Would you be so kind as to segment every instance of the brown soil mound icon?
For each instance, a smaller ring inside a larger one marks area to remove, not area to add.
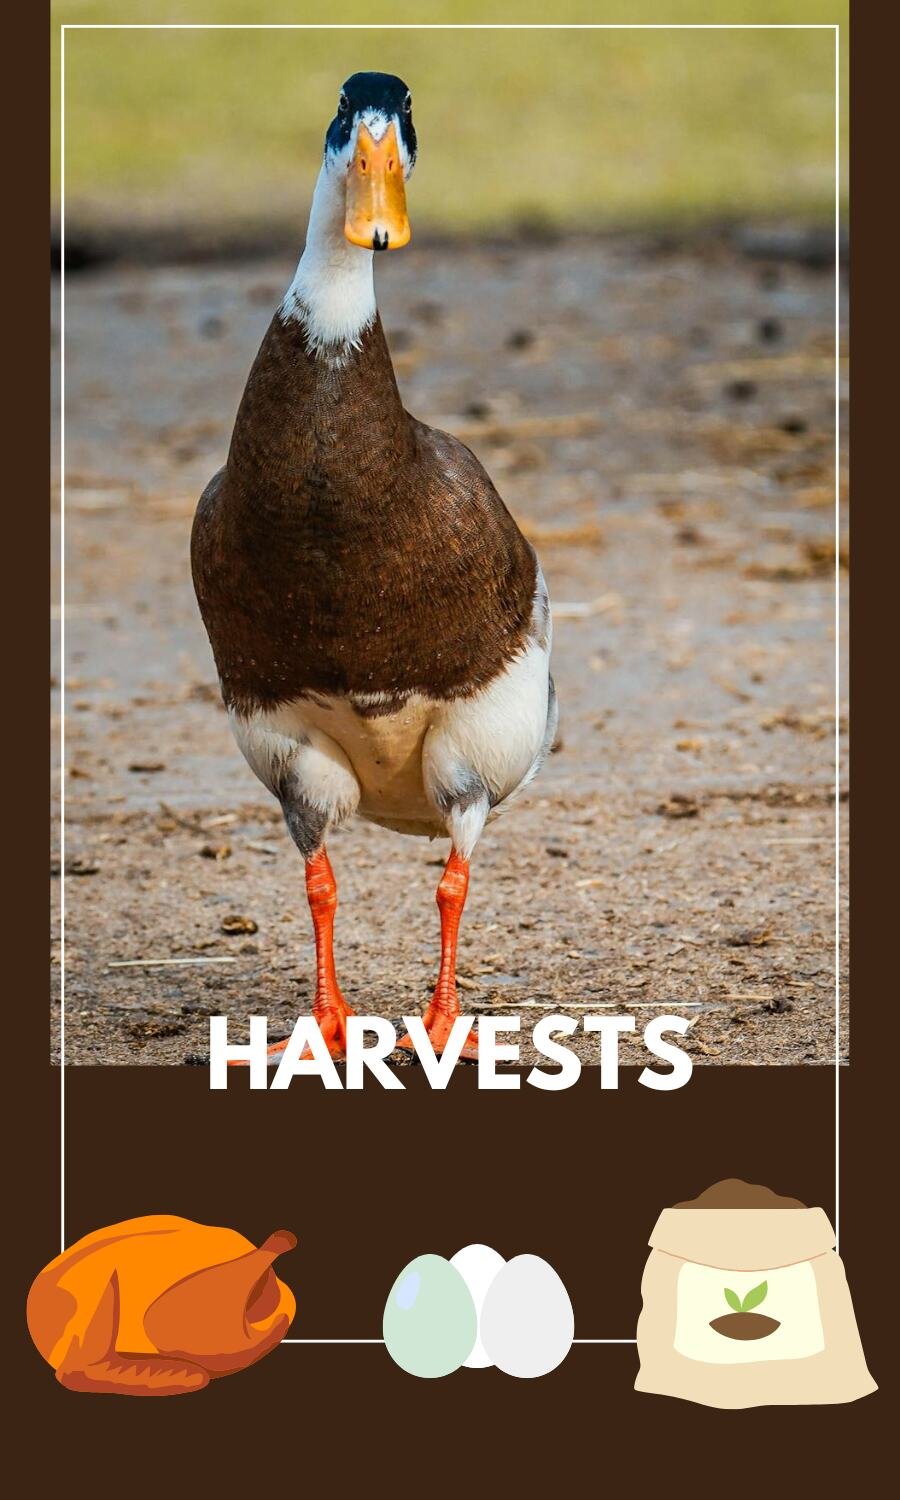
[[[724,1288],[725,1300],[733,1310],[710,1321],[710,1326],[722,1336],[741,1341],[752,1341],[764,1338],[775,1332],[780,1326],[780,1322],[767,1315],[752,1311],[768,1296],[768,1283],[764,1280],[753,1288],[742,1298],[731,1288]]]
[[[295,1299],[289,1288],[274,1276],[274,1259],[296,1246],[296,1237],[284,1229],[273,1234],[258,1248],[236,1231],[201,1224],[175,1216],[160,1215],[131,1219],[93,1232],[62,1253],[35,1278],[27,1301],[28,1328],[40,1353],[54,1368],[61,1384],[74,1390],[150,1396],[180,1394],[202,1389],[211,1379],[236,1372],[261,1358],[281,1341],[295,1316]]]
[[[729,1338],[743,1341],[756,1340],[767,1337],[780,1327],[780,1322],[766,1315],[749,1312],[740,1312],[723,1315],[711,1321],[710,1326],[718,1333]]]

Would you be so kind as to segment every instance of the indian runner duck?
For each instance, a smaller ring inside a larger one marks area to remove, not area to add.
[[[397,76],[363,71],[346,80],[328,130],[302,258],[255,359],[240,403],[227,460],[201,496],[192,531],[192,576],[234,735],[253,772],[280,802],[289,832],[303,857],[316,949],[315,1016],[333,1057],[344,1055],[349,1007],[338,984],[332,947],[337,887],[326,849],[329,833],[355,814],[401,834],[451,837],[451,850],[437,890],[441,929],[441,968],[423,1023],[436,1054],[443,1050],[460,1010],[456,981],[457,937],[469,882],[470,858],[487,821],[503,810],[537,773],[554,740],[558,705],[550,672],[551,622],[547,590],[537,559],[478,460],[460,441],[415,419],[402,404],[374,295],[373,254],[401,248],[411,239],[405,188],[418,154],[410,90]],[[477,1057],[477,1036],[471,1031],[460,1056]]]

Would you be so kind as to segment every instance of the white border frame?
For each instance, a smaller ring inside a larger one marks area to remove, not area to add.
[[[60,25],[60,300],[60,602],[60,872],[60,1254],[66,1247],[66,31],[659,31],[832,31],[834,35],[834,1224],[835,1246],[840,1255],[840,914],[840,634],[841,620],[840,597],[840,24],[765,23],[629,24],[578,23],[544,24],[426,24],[408,23],[365,26],[358,24],[77,23]],[[283,1344],[382,1344],[381,1338],[284,1338]],[[576,1338],[575,1344],[635,1344],[634,1338]]]

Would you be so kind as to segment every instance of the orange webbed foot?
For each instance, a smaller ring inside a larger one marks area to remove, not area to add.
[[[356,1014],[341,996],[339,995],[323,1004],[315,1003],[313,1013],[332,1059],[342,1061],[346,1059],[347,1032],[346,1023],[348,1017]],[[308,1060],[312,1055],[307,1047],[302,1054],[303,1060]]]
[[[345,1060],[347,1039],[346,1028],[346,1019],[355,1013],[341,995],[324,1003],[317,1001],[313,1009],[313,1014],[331,1057],[336,1062]],[[272,1067],[280,1062],[289,1038],[284,1038],[268,1046],[267,1052]],[[313,1055],[307,1045],[300,1056],[302,1061],[310,1061]]]
[[[432,1047],[437,1056],[441,1056],[448,1043],[455,1021],[459,1014],[458,1000],[455,1007],[447,1008],[432,1001],[422,1019]],[[476,1030],[471,1028],[459,1055],[461,1061],[478,1061],[478,1043]],[[398,1050],[413,1052],[415,1047],[412,1040],[407,1033],[398,1043]]]

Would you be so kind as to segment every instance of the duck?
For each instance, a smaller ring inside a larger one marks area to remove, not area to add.
[[[239,1371],[263,1357],[283,1339],[297,1311],[293,1291],[274,1274],[274,1260],[297,1245],[290,1230],[276,1230],[258,1247],[237,1231],[162,1213],[131,1218],[90,1232],[51,1261],[34,1280],[27,1300],[27,1323],[33,1342],[65,1388],[84,1393],[167,1396],[203,1390],[211,1380]]]
[[[316,985],[312,1011],[332,1058],[344,1058],[350,1007],[338,983],[333,950],[337,884],[326,847],[331,833],[356,816],[401,834],[451,840],[436,895],[440,916],[440,959],[434,993],[421,1019],[435,1055],[443,1054],[460,1011],[456,973],[458,933],[468,891],[472,856],[486,825],[506,809],[537,774],[555,739],[559,711],[551,670],[551,607],[539,560],[474,453],[455,437],[417,420],[403,405],[375,297],[374,256],[402,249],[412,238],[405,189],[418,158],[410,89],[398,76],[370,71],[348,77],[327,130],[302,256],[258,350],[240,402],[225,465],[214,475],[198,502],[191,538],[192,575],[234,739],[254,773],[280,804],[288,831],[302,858],[315,947]],[[478,1039],[473,1025],[460,1048],[459,1060],[478,1060]],[[276,1063],[285,1042],[268,1048]],[[408,1034],[398,1046],[414,1051]]]

